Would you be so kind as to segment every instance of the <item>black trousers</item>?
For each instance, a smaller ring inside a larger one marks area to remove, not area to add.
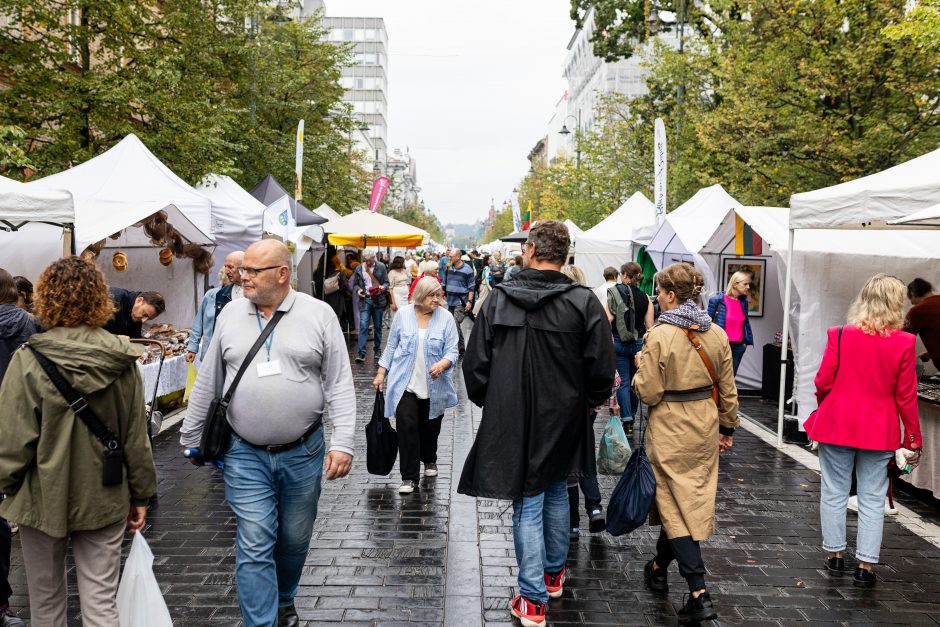
[[[454,317],[458,332],[458,349],[461,356],[465,350],[465,344],[462,326],[462,322],[470,316],[466,309],[466,299],[464,299],[461,306],[449,306],[448,309]]]
[[[12,534],[10,527],[5,519],[0,518],[0,611],[9,604],[9,600],[12,595],[12,589],[9,583],[9,575],[11,564]]]
[[[420,463],[436,464],[438,440],[443,417],[429,420],[429,399],[421,399],[406,390],[396,408],[396,426],[398,439],[401,479],[418,482],[420,477]]]
[[[680,574],[686,579],[691,593],[705,588],[705,568],[700,548],[699,542],[692,540],[691,536],[685,536],[669,539],[664,528],[661,528],[661,532],[657,541],[655,562],[658,567],[665,570],[673,560],[677,561]]]

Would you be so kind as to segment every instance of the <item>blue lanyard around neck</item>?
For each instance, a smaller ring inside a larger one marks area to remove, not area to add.
[[[271,349],[273,344],[274,328],[269,335],[265,342],[265,346],[267,354],[267,361],[270,361],[270,357]],[[255,313],[259,328],[259,330],[263,332],[264,328],[261,321],[261,317],[258,310],[257,305]]]

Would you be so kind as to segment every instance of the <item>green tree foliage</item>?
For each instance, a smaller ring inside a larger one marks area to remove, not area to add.
[[[20,169],[31,168],[33,165],[26,153],[22,145],[26,135],[23,130],[15,126],[0,126],[0,175],[14,169]]]
[[[338,76],[349,52],[322,40],[323,31],[316,18],[302,24],[281,20],[260,0],[70,0],[6,0],[0,10],[0,81],[9,87],[0,91],[0,123],[23,128],[31,147],[29,154],[39,176],[51,174],[99,154],[133,131],[172,170],[194,185],[209,172],[228,174],[249,188],[270,170],[288,185],[293,179],[293,141],[298,119],[307,120],[304,169],[305,201],[314,206],[324,201],[342,212],[368,195],[367,179],[347,141],[348,115],[343,114]]]

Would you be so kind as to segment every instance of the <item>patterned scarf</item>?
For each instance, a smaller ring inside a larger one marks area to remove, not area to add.
[[[661,323],[674,325],[686,329],[690,328],[694,325],[698,325],[700,331],[707,331],[712,323],[706,312],[701,309],[693,300],[688,300],[677,308],[663,313],[659,316],[658,321]]]

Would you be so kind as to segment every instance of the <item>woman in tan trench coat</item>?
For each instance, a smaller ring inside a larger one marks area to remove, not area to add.
[[[704,285],[702,275],[689,264],[675,263],[657,273],[658,299],[662,313],[657,324],[648,331],[633,384],[636,394],[650,408],[646,443],[656,482],[656,501],[649,520],[651,525],[662,525],[656,555],[644,568],[644,579],[653,591],[666,592],[668,588],[666,571],[674,559],[691,592],[688,601],[678,614],[682,623],[714,619],[717,615],[705,587],[705,569],[698,543],[711,535],[714,528],[719,453],[731,448],[733,433],[738,424],[738,401],[732,366],[732,356],[727,336],[696,303]],[[692,342],[697,342],[708,361],[707,365]]]

